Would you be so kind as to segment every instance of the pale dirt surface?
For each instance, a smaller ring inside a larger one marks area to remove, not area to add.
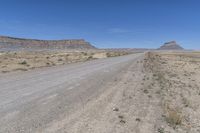
[[[105,86],[108,89],[97,98],[85,105],[83,109],[79,110],[72,115],[66,117],[62,120],[49,125],[49,127],[42,132],[75,133],[149,133],[199,133],[200,131],[200,90],[200,80],[199,76],[200,68],[200,53],[165,53],[147,53],[143,59],[141,58],[134,62],[125,70],[123,70],[123,74],[115,79],[113,83]]]
[[[153,73],[153,77],[152,79],[154,88],[156,86],[160,88],[156,93],[161,99],[161,107],[163,111],[162,118],[164,122],[162,126],[162,132],[173,133],[199,133],[200,131],[200,72],[200,53],[196,52],[165,52],[161,53],[150,53],[146,54],[145,68],[149,73]]]
[[[150,92],[146,93],[146,89],[149,85],[151,81],[143,81],[144,78],[147,78],[143,71],[143,57],[136,60],[130,64],[128,68],[123,70],[119,76],[115,78],[114,82],[104,86],[107,90],[95,99],[87,104],[85,107],[79,110],[72,115],[65,118],[62,121],[56,122],[49,126],[44,132],[48,132],[69,133],[130,133],[139,133],[156,132],[160,122],[161,113],[160,106],[160,98],[154,96],[150,96],[155,93],[156,89]]]
[[[12,73],[0,74],[0,86],[1,84],[0,93],[0,133],[18,133],[41,132],[45,132],[46,129],[50,129],[50,125],[56,122],[62,121],[65,117],[73,115],[73,113],[79,110],[80,112],[89,101],[94,101],[96,98],[107,90],[106,84],[112,84],[116,78],[118,78],[128,66],[137,60],[135,59],[141,58],[142,54],[133,54],[133,55],[114,57],[106,59],[101,59],[97,60],[89,61],[82,63],[71,64],[59,66],[48,68],[36,69],[31,71]]]
[[[149,52],[144,54],[139,54],[95,60],[81,63],[59,66],[24,72],[19,75],[11,73],[0,75],[0,81],[1,87],[0,92],[0,133],[11,133],[15,132],[20,133],[104,133],[200,133],[200,57],[200,53],[196,52]]]

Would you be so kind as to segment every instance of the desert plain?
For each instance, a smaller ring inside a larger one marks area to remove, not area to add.
[[[82,62],[90,60],[106,58],[111,57],[120,56],[129,54],[134,52],[124,51],[116,51],[96,50],[77,50],[73,51],[65,50],[60,50],[58,51],[14,51],[0,52],[0,71],[1,73],[5,73],[17,71],[26,71],[38,68],[55,66],[67,64],[78,62]]]
[[[158,49],[100,49],[96,48],[89,43],[83,40],[65,40],[53,41],[22,39],[7,37],[1,37],[0,68],[0,133],[200,133],[200,51],[185,50],[174,41],[166,43]]]

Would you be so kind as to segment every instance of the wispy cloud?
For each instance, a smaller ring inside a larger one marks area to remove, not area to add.
[[[120,34],[123,33],[130,33],[131,31],[126,29],[120,28],[110,28],[112,29],[108,29],[108,33]]]

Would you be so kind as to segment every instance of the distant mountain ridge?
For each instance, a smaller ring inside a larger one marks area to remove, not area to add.
[[[19,38],[4,36],[0,36],[0,48],[10,48],[14,47],[25,48],[50,48],[73,49],[97,49],[93,46],[88,42],[87,42],[83,39],[78,39],[60,40],[45,40],[29,39]]]
[[[163,45],[158,49],[161,50],[183,50],[185,49],[178,44],[177,43],[176,41],[171,41],[169,42],[164,43],[164,45]]]

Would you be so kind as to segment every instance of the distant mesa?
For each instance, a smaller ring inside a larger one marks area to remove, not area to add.
[[[171,42],[167,42],[158,49],[161,50],[184,50],[184,48],[180,46],[180,45],[175,42],[177,41],[169,41]]]
[[[31,48],[35,49],[39,48],[39,49],[43,48],[52,49],[97,49],[93,46],[88,42],[87,42],[83,39],[78,39],[60,40],[45,40],[29,39],[17,38],[5,36],[0,36],[0,48],[16,48],[14,49],[21,48]]]

